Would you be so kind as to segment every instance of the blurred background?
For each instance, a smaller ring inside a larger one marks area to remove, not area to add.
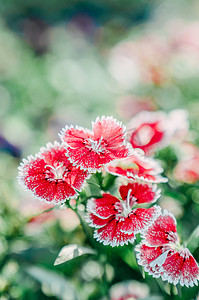
[[[83,1],[79,0],[30,0],[0,1],[0,199],[0,299],[40,299],[91,300],[103,298],[101,278],[103,273],[103,266],[94,257],[81,257],[60,266],[52,266],[60,249],[66,244],[77,243],[83,245],[88,243],[81,228],[77,217],[72,211],[59,209],[41,214],[41,212],[51,207],[33,198],[19,187],[16,179],[18,166],[22,158],[39,151],[40,147],[50,141],[59,140],[58,133],[65,125],[76,124],[90,128],[91,121],[99,115],[112,115],[126,124],[138,113],[143,110],[163,110],[167,112],[177,108],[186,109],[189,114],[190,129],[188,142],[195,146],[198,157],[199,101],[199,0],[175,0],[171,1],[155,0],[148,1],[120,0]],[[196,169],[197,177],[190,181],[173,172],[179,159],[174,148],[168,147],[156,154],[162,160],[166,175],[170,178],[170,186],[162,187],[164,196],[160,202],[161,206],[173,212],[178,220],[180,235],[186,240],[198,224],[199,210],[199,193],[198,188],[199,164],[197,159]],[[149,276],[144,280],[138,268],[130,246],[117,249],[107,248],[109,259],[106,270],[110,286],[120,282],[132,280],[133,290],[145,291],[145,294],[134,293],[130,299],[171,299],[167,287]],[[194,288],[184,289],[181,297],[177,291],[173,291],[173,299],[197,299],[198,289]],[[126,283],[114,289],[126,290]],[[194,251],[195,258],[199,259],[199,248]]]

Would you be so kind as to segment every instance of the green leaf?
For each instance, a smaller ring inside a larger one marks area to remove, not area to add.
[[[187,245],[188,249],[192,252],[198,247],[199,247],[199,224],[193,231],[191,235],[187,241]]]
[[[149,296],[146,298],[142,298],[142,300],[163,300],[163,297],[156,295],[158,296],[154,295],[156,296],[151,295],[153,296]]]
[[[166,283],[161,280],[160,278],[156,278],[156,281],[158,285],[162,291],[169,295],[171,295],[171,286],[170,284],[166,282]]]
[[[60,251],[57,258],[56,259],[54,263],[54,265],[58,265],[66,262],[80,256],[87,254],[95,255],[98,253],[92,249],[80,246],[79,246],[76,244],[72,244],[70,245],[64,246]]]
[[[74,288],[70,281],[67,280],[62,276],[48,269],[46,269],[42,267],[34,266],[30,266],[25,269],[26,272],[32,277],[39,282],[40,282],[42,290],[45,294],[54,296],[61,300],[66,299],[66,294],[68,300],[79,300]]]

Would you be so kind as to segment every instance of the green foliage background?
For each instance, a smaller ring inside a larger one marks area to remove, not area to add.
[[[125,95],[148,96],[152,98],[157,108],[167,111],[177,108],[188,109],[193,140],[198,146],[199,84],[199,73],[181,79],[177,78],[164,86],[142,83],[127,89],[119,86],[108,70],[109,51],[118,43],[126,39],[133,39],[151,28],[158,28],[159,32],[163,31],[163,23],[170,18],[181,18],[187,21],[198,20],[198,1],[177,0],[173,1],[117,1],[66,1],[62,0],[52,1],[16,1],[9,0],[0,2],[0,124],[2,141],[0,140],[0,300],[15,299],[62,299],[71,300],[75,299],[86,300],[102,299],[106,289],[102,279],[105,271],[109,286],[117,282],[132,279],[147,283],[150,289],[150,299],[197,299],[198,288],[184,288],[180,291],[148,276],[144,279],[137,265],[132,245],[115,249],[97,244],[101,257],[83,256],[58,266],[53,265],[60,249],[67,244],[76,243],[80,245],[91,246],[77,220],[72,222],[74,216],[59,210],[44,222],[30,222],[31,217],[47,209],[43,207],[26,192],[20,189],[16,180],[18,166],[22,158],[35,153],[49,141],[58,140],[58,131],[67,124],[76,124],[87,127],[99,115],[112,115],[125,123],[129,120],[120,115],[119,100]],[[173,176],[173,169],[177,162],[176,152],[171,146],[157,153],[157,158],[161,159],[166,174],[170,179],[169,183],[161,186],[163,195],[160,201],[171,199],[181,212],[178,217],[178,232],[185,242],[198,224],[199,210],[199,198],[198,183],[193,185],[176,182]],[[199,261],[199,249],[198,236],[196,232],[193,254]],[[88,189],[88,193],[99,192],[91,185]]]

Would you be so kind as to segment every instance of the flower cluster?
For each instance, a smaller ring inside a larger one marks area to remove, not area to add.
[[[93,131],[77,127],[66,127],[60,132],[60,137],[63,142],[61,144],[55,141],[54,144],[48,143],[46,147],[42,147],[39,153],[34,156],[28,156],[28,158],[23,160],[19,169],[19,182],[32,192],[36,196],[43,200],[57,204],[64,202],[67,199],[76,198],[83,187],[86,179],[94,172],[102,170],[103,166],[116,159],[128,157],[129,149],[126,144],[125,127],[111,117],[102,117],[100,121],[99,117],[93,124]]]
[[[120,246],[134,242],[139,232],[143,238],[141,244],[136,247],[138,262],[150,274],[155,277],[159,277],[175,284],[180,283],[181,285],[192,286],[197,283],[199,268],[195,260],[187,248],[180,246],[174,217],[167,212],[161,213],[161,208],[157,205],[153,205],[162,194],[156,184],[168,182],[167,178],[161,176],[163,170],[157,160],[149,156],[158,148],[165,147],[175,136],[182,140],[187,133],[186,112],[176,110],[167,115],[161,112],[142,113],[129,122],[128,129],[112,117],[97,118],[92,124],[92,130],[80,127],[66,126],[59,134],[61,142],[48,143],[45,147],[41,148],[40,152],[23,160],[19,168],[18,181],[40,199],[54,204],[69,203],[65,200],[81,198],[81,192],[88,178],[97,172],[109,173],[118,177],[118,196],[103,192],[100,197],[92,198],[87,202],[87,214],[85,219],[94,230],[94,238],[105,245]],[[132,132],[130,126],[137,129]]]

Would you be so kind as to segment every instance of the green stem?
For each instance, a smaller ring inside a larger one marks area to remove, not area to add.
[[[33,215],[34,216],[28,217],[26,218],[26,222],[29,222],[33,219],[43,214],[43,213],[47,213],[55,209],[55,205],[54,207],[50,208],[38,213]]]
[[[77,206],[73,208],[73,206],[72,208],[68,202],[68,207],[75,211],[78,217],[83,230],[85,234],[85,235],[89,241],[90,245],[92,245],[94,249],[95,249],[98,254],[98,258],[100,254],[95,242],[90,233],[87,226],[84,221],[82,217],[80,212],[78,210]],[[105,296],[109,297],[106,299],[110,299],[109,290],[108,282],[106,272],[106,267],[107,255],[104,255],[104,256],[100,261],[103,266],[104,270],[102,277],[103,287],[104,287],[105,295],[103,292],[103,296]]]
[[[96,246],[94,241],[90,234],[90,233],[87,226],[86,225],[82,217],[77,208],[74,209],[74,210],[76,213],[78,217],[83,230],[87,238],[92,246],[96,249]]]
[[[102,279],[104,290],[105,291],[104,296],[106,296],[108,300],[109,299],[110,299],[109,287],[106,273],[106,263],[103,264],[104,269],[103,276],[102,274]]]

